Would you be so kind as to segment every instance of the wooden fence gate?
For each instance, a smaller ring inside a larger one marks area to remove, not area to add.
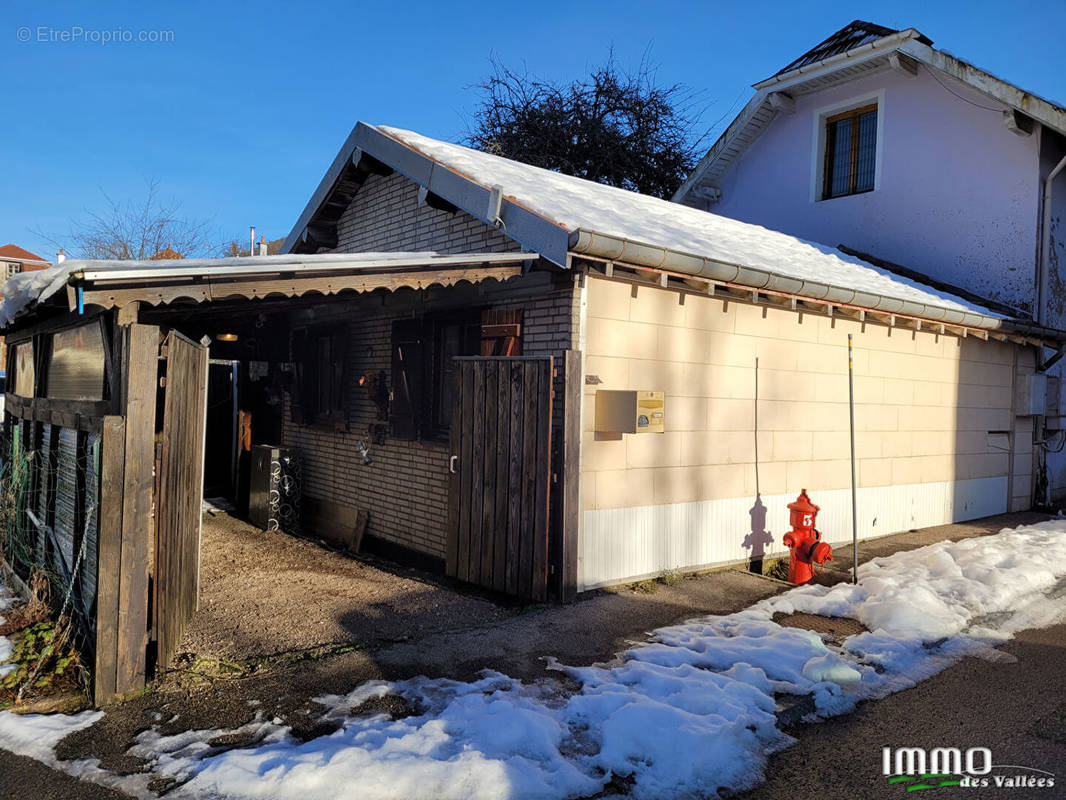
[[[163,431],[159,460],[155,554],[154,628],[157,634],[157,668],[165,668],[173,655],[187,623],[198,603],[202,489],[203,481],[208,348],[185,337],[176,331],[171,331],[166,344],[167,350]]]
[[[446,568],[448,576],[525,599],[541,602],[547,600],[548,572],[549,485],[551,478],[551,425],[553,362],[551,357],[458,357],[457,387],[452,413],[449,508]]]

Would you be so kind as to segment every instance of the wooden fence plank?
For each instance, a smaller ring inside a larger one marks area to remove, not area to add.
[[[166,667],[175,652],[186,625],[197,605],[199,580],[200,513],[203,479],[203,443],[206,403],[206,375],[208,354],[205,348],[172,331],[168,346],[167,379],[164,409],[163,446],[156,532],[156,607],[158,611],[157,639],[159,666]]]
[[[511,479],[510,464],[510,418],[511,374],[510,365],[501,361],[497,366],[497,382],[496,437],[494,448],[496,460],[496,482],[492,533],[493,543],[492,570],[492,589],[501,592],[505,590],[506,580],[507,526]]]
[[[485,445],[485,421],[483,411],[485,403],[485,375],[484,364],[480,362],[471,362],[474,376],[474,414],[472,430],[472,457],[469,463],[471,471],[471,524],[468,580],[473,583],[481,584],[481,548],[482,516],[484,497],[484,474],[483,469]]]
[[[103,705],[116,694],[119,586],[123,502],[121,488],[124,483],[125,428],[123,417],[109,416],[103,419],[101,446],[99,520],[98,527],[96,652],[94,676],[94,701],[96,705]]]
[[[126,377],[125,468],[123,479],[123,505],[116,691],[121,695],[143,689],[145,681],[148,599],[148,540],[151,530],[158,343],[159,331],[156,326],[134,325],[124,329],[126,339],[124,373]]]
[[[522,484],[525,460],[523,446],[524,420],[525,402],[524,404],[525,367],[523,362],[515,362],[508,365],[510,369],[510,425],[508,446],[509,452],[509,478],[507,490],[509,495],[507,522],[506,547],[506,568],[505,591],[509,594],[516,595],[519,590],[520,551],[522,510]]]
[[[482,585],[490,588],[493,584],[493,549],[495,538],[496,483],[498,478],[496,473],[497,453],[500,444],[497,439],[499,398],[499,362],[494,361],[484,364],[485,378],[485,401],[481,407],[485,423],[483,463],[483,500],[481,520],[481,531],[480,572]]]
[[[469,561],[471,530],[471,504],[473,469],[473,450],[472,437],[466,433],[472,429],[475,414],[474,403],[474,369],[465,366],[460,369],[461,383],[461,392],[456,401],[462,404],[462,418],[461,427],[454,434],[461,437],[462,444],[458,467],[460,473],[459,490],[459,516],[457,570],[452,574],[460,580],[466,581],[470,579]]]
[[[535,599],[542,602],[547,599],[549,504],[549,496],[552,473],[551,466],[551,435],[553,368],[553,360],[549,360],[546,365],[541,365],[537,378],[538,390],[537,448],[536,493],[536,513],[533,533],[533,559],[532,594]]]

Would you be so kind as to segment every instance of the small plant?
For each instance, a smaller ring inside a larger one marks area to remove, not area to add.
[[[772,561],[764,562],[764,575],[783,581],[788,581],[788,571],[789,563],[787,559],[782,558]]]
[[[659,583],[653,579],[648,579],[646,580],[633,583],[630,588],[636,593],[651,594],[659,590]]]
[[[51,684],[53,676],[62,676],[69,670],[76,659],[76,654],[67,646],[62,635],[57,636],[56,625],[50,622],[37,622],[30,626],[17,636],[10,661],[17,668],[3,679],[3,687],[8,688],[16,688],[29,678],[37,668],[39,662],[42,666],[33,688],[43,688]]]
[[[685,580],[685,575],[677,570],[671,570],[663,575],[660,580],[664,584],[671,587],[679,585]]]

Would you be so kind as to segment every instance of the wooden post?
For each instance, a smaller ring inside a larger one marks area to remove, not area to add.
[[[122,694],[138,691],[144,687],[146,666],[148,592],[148,544],[151,531],[156,398],[159,334],[158,327],[135,324],[121,329],[126,336],[123,370],[125,390],[125,466],[123,484],[123,503],[116,692]]]
[[[119,416],[106,416],[102,427],[98,537],[97,617],[96,626],[96,654],[94,676],[94,702],[100,706],[116,694],[116,672],[118,627],[120,555],[121,550],[123,494],[120,488],[124,483],[125,433],[124,420]]]
[[[558,597],[561,602],[572,602],[577,596],[577,578],[578,542],[580,518],[580,484],[581,406],[583,387],[582,352],[568,349],[564,356],[563,397],[562,465],[560,480],[561,511],[559,516],[561,541],[560,552],[560,562],[556,567],[558,582]]]

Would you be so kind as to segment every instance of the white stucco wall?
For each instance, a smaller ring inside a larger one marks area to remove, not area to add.
[[[797,99],[795,114],[780,115],[721,179],[722,200],[711,207],[711,211],[831,245],[848,245],[1004,302],[1028,308],[1032,301],[1037,237],[1039,182],[1039,136],[1017,137],[1004,126],[1000,110],[985,110],[953,96],[922,67],[916,77],[907,77],[891,70]],[[812,202],[815,120],[818,109],[881,91],[881,164],[879,185],[872,193]],[[996,104],[944,76],[937,76],[957,92],[982,107],[993,108]]]

